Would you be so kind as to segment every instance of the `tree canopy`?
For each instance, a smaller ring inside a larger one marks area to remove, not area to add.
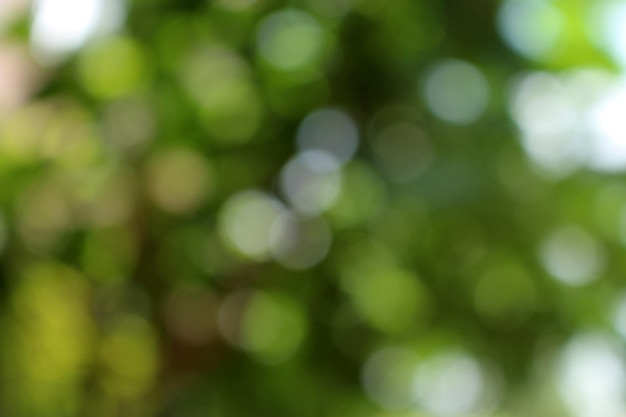
[[[19,417],[455,417],[619,417],[625,412],[626,264],[626,116],[626,3],[612,0],[392,0],[35,0],[4,0],[0,10],[0,415]]]

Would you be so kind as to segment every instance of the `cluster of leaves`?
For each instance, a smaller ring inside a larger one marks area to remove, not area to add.
[[[542,65],[555,68],[605,60],[591,45],[583,57],[566,51],[541,63],[524,61],[508,49],[496,31],[498,1],[470,1],[279,0],[136,0],[129,3],[126,24],[118,34],[94,40],[57,67],[45,70],[45,80],[35,96],[0,119],[1,286],[0,357],[0,413],[19,417],[96,416],[389,416],[438,414],[438,403],[415,392],[413,369],[428,358],[457,351],[481,366],[482,393],[453,413],[489,413],[496,409],[535,415],[561,413],[553,398],[543,399],[535,365],[583,327],[606,327],[607,302],[620,290],[621,245],[611,218],[625,200],[612,179],[582,171],[557,182],[534,169],[518,144],[516,127],[508,116],[507,87],[512,76]],[[337,170],[341,185],[331,202],[324,203],[326,183],[302,201],[284,186],[285,165],[302,153],[296,140],[306,118],[322,108],[351,122],[359,133],[358,151]],[[583,288],[565,286],[549,277],[537,256],[540,243],[555,227],[574,223],[596,232],[605,244],[608,263],[601,279]],[[483,74],[490,89],[485,110],[471,120],[453,124],[429,105],[424,81],[440,62],[462,62]],[[268,249],[266,217],[289,216],[291,239]],[[416,359],[400,354],[376,367],[380,352],[413,352]]]

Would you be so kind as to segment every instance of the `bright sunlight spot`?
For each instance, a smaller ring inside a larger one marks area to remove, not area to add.
[[[218,227],[224,240],[231,249],[238,253],[254,260],[266,260],[270,254],[270,235],[274,222],[283,209],[282,204],[273,197],[259,191],[244,191],[233,196],[225,203],[220,214]]]
[[[77,50],[86,42],[97,34],[105,34],[110,33],[117,29],[122,23],[125,8],[122,0],[37,0],[33,9],[33,24],[31,38],[32,46],[37,57],[44,63],[55,63],[68,54]]]
[[[605,257],[603,248],[593,235],[578,227],[568,226],[554,232],[544,243],[541,249],[541,261],[548,272],[557,280],[563,283],[575,286],[584,285],[598,279],[604,270],[605,262]]]
[[[488,402],[488,390],[486,378],[480,365],[473,357],[462,353],[443,353],[427,360],[418,367],[414,382],[415,395],[421,407],[431,415],[436,416],[458,416],[479,415],[484,412]]]
[[[600,334],[581,334],[572,339],[564,350],[557,378],[558,387],[561,395],[575,417],[622,417],[626,405],[622,394],[626,388],[626,375],[624,371],[623,351],[616,341],[607,336]]]
[[[489,99],[489,85],[481,72],[468,62],[452,59],[437,63],[427,74],[424,81],[424,97],[427,105],[436,116],[449,123],[459,125],[467,125],[477,120],[486,109]]]
[[[512,49],[524,56],[535,59],[543,58],[552,52],[558,41],[564,29],[564,18],[560,10],[549,0],[507,0],[500,8],[497,21],[500,34]]]
[[[521,139],[522,145],[529,156],[538,167],[545,172],[555,176],[569,175],[578,168],[585,167],[598,172],[623,172],[626,168],[626,120],[623,116],[623,110],[626,105],[626,81],[601,70],[582,69],[573,72],[557,75],[537,72],[528,74],[517,80],[514,84],[510,110],[514,119],[522,131]]]

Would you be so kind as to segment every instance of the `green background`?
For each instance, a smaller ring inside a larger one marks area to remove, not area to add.
[[[620,72],[617,60],[595,34],[602,26],[591,18],[599,1],[528,1],[530,17],[524,18],[522,3],[490,0],[214,0],[130,0],[124,25],[112,34],[96,37],[52,64],[38,60],[29,43],[32,23],[28,12],[5,26],[2,39],[24,53],[33,73],[26,98],[0,114],[0,414],[17,417],[113,416],[230,417],[588,416],[617,398],[626,382],[622,363],[626,308],[619,308],[624,287],[626,190],[620,170],[598,171],[578,159],[539,163],[524,147],[524,110],[516,110],[516,100],[530,108],[530,120],[559,129],[559,90],[588,86],[576,74],[613,78]],[[358,136],[358,148],[341,160],[319,152],[302,152],[303,119],[337,142]],[[521,95],[523,80],[536,80],[538,87],[527,90],[549,103],[533,108]],[[585,362],[591,371],[566,371],[568,354]],[[583,380],[587,379],[605,388],[598,398]]]

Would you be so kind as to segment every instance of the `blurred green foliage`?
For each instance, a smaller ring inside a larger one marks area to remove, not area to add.
[[[571,155],[576,106],[585,106],[620,70],[620,56],[604,37],[601,6],[620,6],[617,2],[518,0],[421,0],[137,0],[107,3],[125,9],[125,23],[90,35],[63,51],[61,34],[82,16],[46,22],[45,9],[66,7],[62,1],[46,0],[25,11],[24,2],[9,2],[0,22],[0,415],[19,417],[232,417],[253,415],[263,417],[613,416],[625,407],[620,390],[626,386],[622,337],[626,336],[626,305],[623,301],[626,195],[621,168],[603,172],[588,151]],[[593,138],[626,131],[626,126],[603,122]],[[599,124],[611,115],[600,106]]]

